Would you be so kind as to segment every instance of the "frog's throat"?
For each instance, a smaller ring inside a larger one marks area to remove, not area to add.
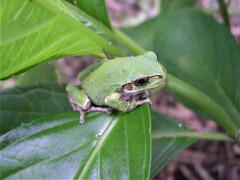
[[[123,90],[121,97],[122,100],[128,101],[134,98],[136,100],[144,99],[148,99],[149,97],[149,93],[150,95],[149,91],[152,89],[148,89],[150,90],[146,90],[135,92],[124,92]]]

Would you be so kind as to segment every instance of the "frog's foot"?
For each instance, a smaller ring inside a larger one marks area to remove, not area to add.
[[[80,118],[79,122],[82,126],[85,122],[85,115],[86,111],[82,110],[78,111],[80,112]]]
[[[82,108],[73,103],[71,103],[71,105],[74,111],[78,111],[80,114],[80,118],[79,122],[82,126],[85,122],[85,115],[87,111],[85,110],[87,109],[82,109]]]
[[[108,114],[111,114],[112,113],[112,109],[110,108],[105,108],[92,106],[92,107],[89,108],[88,111],[97,111],[104,112]]]
[[[135,102],[136,107],[137,106],[141,105],[145,103],[149,103],[152,104],[151,100],[148,98],[147,99],[139,100]]]
[[[76,108],[75,110],[80,112],[80,121],[79,121],[82,126],[85,122],[85,115],[87,112],[96,111],[104,112],[108,114],[111,114],[112,113],[112,109],[110,108],[104,108],[92,106],[86,109],[81,108],[77,107]]]
[[[72,101],[70,101],[70,103],[74,111],[78,111],[80,114],[80,118],[79,122],[82,126],[85,122],[85,115],[87,111],[88,113],[89,104],[89,102],[87,106],[83,108],[79,106]]]

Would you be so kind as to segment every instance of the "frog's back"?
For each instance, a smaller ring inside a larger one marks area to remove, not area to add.
[[[151,76],[157,74],[160,66],[157,61],[156,56],[154,60],[148,60],[145,55],[141,55],[141,56],[125,58],[119,58],[111,60],[102,60],[104,63],[92,72],[86,77],[82,80],[81,85],[82,89],[86,92],[90,98],[95,104],[100,106],[105,104],[104,102],[105,98],[111,94],[119,91],[122,85],[123,85],[144,76]]]

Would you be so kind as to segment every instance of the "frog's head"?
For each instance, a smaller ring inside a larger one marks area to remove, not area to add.
[[[135,70],[134,77],[135,77],[131,82],[127,83],[122,86],[122,89],[125,94],[138,94],[138,93],[151,91],[153,89],[164,86],[166,82],[166,71],[164,67],[157,61],[157,57],[155,53],[151,52],[147,52],[144,56],[145,61],[148,61],[148,63],[142,63],[142,68],[143,68],[138,74]],[[140,69],[140,68],[141,67],[137,68]]]

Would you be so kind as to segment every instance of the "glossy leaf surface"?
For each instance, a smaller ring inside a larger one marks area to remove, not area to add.
[[[0,100],[1,104],[0,109],[0,134],[3,134],[16,127],[26,120],[45,114],[49,113],[60,112],[72,111],[66,95],[65,86],[61,86],[54,84],[45,83],[41,84],[37,84],[24,86],[19,86],[15,88],[5,90],[0,92]]]
[[[66,56],[81,55],[85,55],[87,54],[99,57],[106,57],[103,51],[107,51],[110,54],[117,56],[121,56],[122,53],[116,48],[110,44],[105,40],[79,22],[61,0],[14,0],[16,1],[1,0],[0,13],[1,11],[1,39],[0,43],[1,49],[0,60],[1,58],[0,79],[5,78],[15,73],[25,70],[25,69],[43,62],[57,59]]]
[[[183,150],[197,140],[197,138],[189,136],[190,137],[184,137],[180,134],[182,133],[186,133],[190,130],[187,128],[182,124],[173,119],[169,118],[164,115],[160,114],[156,112],[152,112],[151,114],[152,120],[152,152],[151,173],[151,178],[152,178],[162,169],[176,156]]]
[[[114,115],[110,116],[103,113],[89,113],[87,116],[87,122],[83,126],[79,125],[79,113],[71,113],[47,115],[22,125],[6,134],[1,137],[1,178],[12,179],[24,178],[25,179],[74,179],[72,178],[89,179],[147,179],[149,175],[151,147],[150,136],[150,118],[148,114],[148,108],[142,106],[134,111],[122,115]]]
[[[233,37],[230,33],[223,25],[219,25],[214,19],[196,10],[181,10],[157,17],[144,23],[130,32],[135,39],[148,49],[156,52],[161,62],[171,74],[189,84],[213,99],[230,117],[230,120],[238,127],[240,127],[240,81],[238,81],[238,77],[240,77],[240,71],[238,70],[240,67],[240,49]],[[183,102],[188,103],[188,105],[198,111],[199,111],[199,106],[189,99],[182,99]],[[151,31],[146,37],[146,32]],[[218,121],[221,125],[225,123]],[[208,103],[206,98],[206,107]]]

